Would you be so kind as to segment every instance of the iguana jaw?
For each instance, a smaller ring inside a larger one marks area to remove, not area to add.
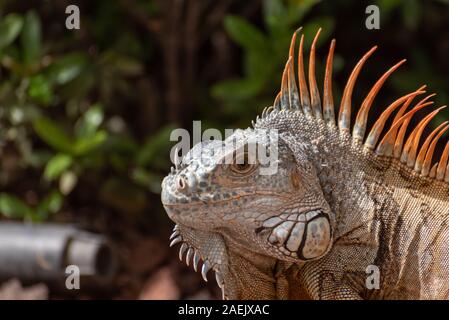
[[[215,273],[215,277],[218,285],[221,289],[223,299],[272,299],[285,298],[288,293],[285,290],[280,293],[277,289],[277,278],[280,264],[284,265],[285,263],[274,258],[257,254],[244,248],[230,238],[217,233],[198,230],[177,224],[171,237],[171,246],[181,243],[179,257],[182,262],[184,258],[188,266],[193,260],[193,267],[196,271],[200,271],[204,280],[207,281],[208,272],[212,269]],[[203,263],[200,269],[199,267],[200,259]]]
[[[182,262],[186,253],[185,260],[188,266],[193,259],[193,267],[195,271],[200,271],[203,279],[208,282],[207,276],[210,269],[214,270],[216,282],[221,289],[223,299],[235,299],[236,295],[234,291],[235,283],[229,271],[229,264],[227,248],[223,237],[217,233],[198,230],[192,228],[177,224],[174,229],[172,236],[170,238],[171,240],[170,247],[178,243],[182,243],[179,250],[179,258]],[[202,262],[202,267],[199,269],[200,259]]]

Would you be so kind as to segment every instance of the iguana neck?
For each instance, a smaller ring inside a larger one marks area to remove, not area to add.
[[[340,237],[343,233],[356,228],[364,221],[371,220],[375,212],[366,208],[373,208],[367,204],[375,202],[388,203],[390,195],[384,192],[379,192],[374,195],[372,191],[374,184],[378,185],[379,190],[384,188],[381,179],[372,177],[368,174],[366,168],[371,166],[369,159],[359,150],[359,146],[353,146],[348,137],[338,132],[332,132],[332,130],[323,130],[327,132],[319,139],[311,139],[311,143],[315,150],[310,156],[317,172],[323,194],[331,209],[335,217],[336,229],[334,235],[334,239]],[[372,199],[375,195],[376,200]]]
[[[319,119],[312,119],[302,115],[286,116],[279,114],[275,122],[264,123],[266,127],[276,129],[282,134],[293,135],[293,149],[298,140],[305,146],[305,151],[297,149],[294,153],[305,152],[309,161],[315,168],[323,194],[334,215],[334,240],[348,234],[364,225],[364,229],[371,228],[371,224],[376,214],[393,214],[395,209],[385,210],[395,205],[390,190],[395,186],[388,186],[385,182],[384,176],[386,171],[390,166],[390,161],[375,157],[369,150],[363,149],[363,146],[354,141],[348,132],[343,132]],[[298,127],[306,127],[308,130],[298,130]],[[366,241],[373,243],[373,238],[367,238]],[[376,210],[380,205],[383,210]]]
[[[224,237],[226,244],[229,264],[228,262],[229,277],[227,282],[232,283],[233,288],[228,288],[234,293],[229,299],[248,299],[252,300],[265,299],[287,299],[289,296],[289,290],[288,283],[285,276],[285,271],[293,264],[283,262],[271,257],[248,250],[238,242],[224,233]]]

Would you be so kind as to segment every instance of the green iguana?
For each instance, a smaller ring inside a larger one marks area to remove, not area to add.
[[[304,34],[300,40],[297,62],[298,74],[294,70],[295,41],[298,30],[292,38],[288,61],[283,74],[281,89],[272,106],[265,108],[251,128],[237,131],[223,141],[207,141],[197,144],[180,161],[175,159],[176,168],[163,181],[162,202],[169,216],[176,224],[170,246],[181,243],[179,257],[197,268],[200,260],[204,262],[200,271],[205,281],[210,268],[215,271],[216,279],[225,299],[449,299],[449,142],[437,162],[433,155],[438,140],[449,129],[448,120],[440,125],[426,139],[422,138],[424,129],[442,108],[431,112],[414,128],[407,128],[415,112],[432,104],[429,95],[409,108],[414,99],[425,93],[425,86],[396,100],[385,109],[367,135],[368,114],[375,98],[384,82],[405,60],[392,67],[375,83],[361,105],[351,132],[351,98],[356,80],[364,64],[377,47],[370,49],[352,70],[343,93],[337,121],[335,120],[332,90],[332,70],[335,39],[331,43],[326,65],[322,99],[319,93],[315,76],[315,47],[320,31],[316,34],[310,50],[308,84],[305,76],[303,50]],[[255,146],[270,152],[276,144],[276,170],[273,174],[260,173],[269,166],[258,161],[250,161]],[[369,287],[370,270],[377,271],[378,286]]]

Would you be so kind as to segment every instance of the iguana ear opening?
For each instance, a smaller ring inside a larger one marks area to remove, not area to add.
[[[300,176],[298,170],[295,168],[296,169],[292,170],[290,178],[291,178],[291,181],[294,188],[297,189],[300,187]]]

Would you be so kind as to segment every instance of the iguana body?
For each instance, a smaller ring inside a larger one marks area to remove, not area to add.
[[[332,42],[327,62],[322,103],[319,95],[314,74],[317,33],[310,52],[308,86],[303,71],[303,36],[300,43],[297,81],[293,68],[296,33],[293,38],[289,57],[283,77],[281,90],[273,106],[265,109],[252,128],[238,131],[224,142],[204,142],[194,147],[171,174],[164,179],[162,201],[171,219],[177,223],[172,239],[172,245],[181,242],[180,259],[186,252],[186,260],[196,265],[203,259],[202,273],[204,278],[210,269],[214,269],[226,299],[449,299],[449,142],[437,164],[431,166],[435,144],[448,127],[445,122],[425,139],[421,137],[424,128],[439,109],[431,113],[414,128],[406,129],[414,113],[430,104],[427,97],[408,110],[414,98],[424,93],[423,88],[398,99],[386,109],[369,133],[365,135],[368,112],[375,96],[385,80],[402,62],[390,69],[373,87],[361,107],[351,133],[350,127],[351,97],[357,75],[374,48],[365,55],[354,69],[344,90],[337,123],[334,114],[331,85],[332,64],[335,41]],[[249,145],[265,146],[277,145],[277,171],[270,175],[259,173],[267,165],[248,161]],[[373,267],[379,271],[379,289],[371,288],[365,283]],[[390,128],[381,136],[385,122],[396,111]],[[235,160],[230,164],[225,164],[230,155]]]

